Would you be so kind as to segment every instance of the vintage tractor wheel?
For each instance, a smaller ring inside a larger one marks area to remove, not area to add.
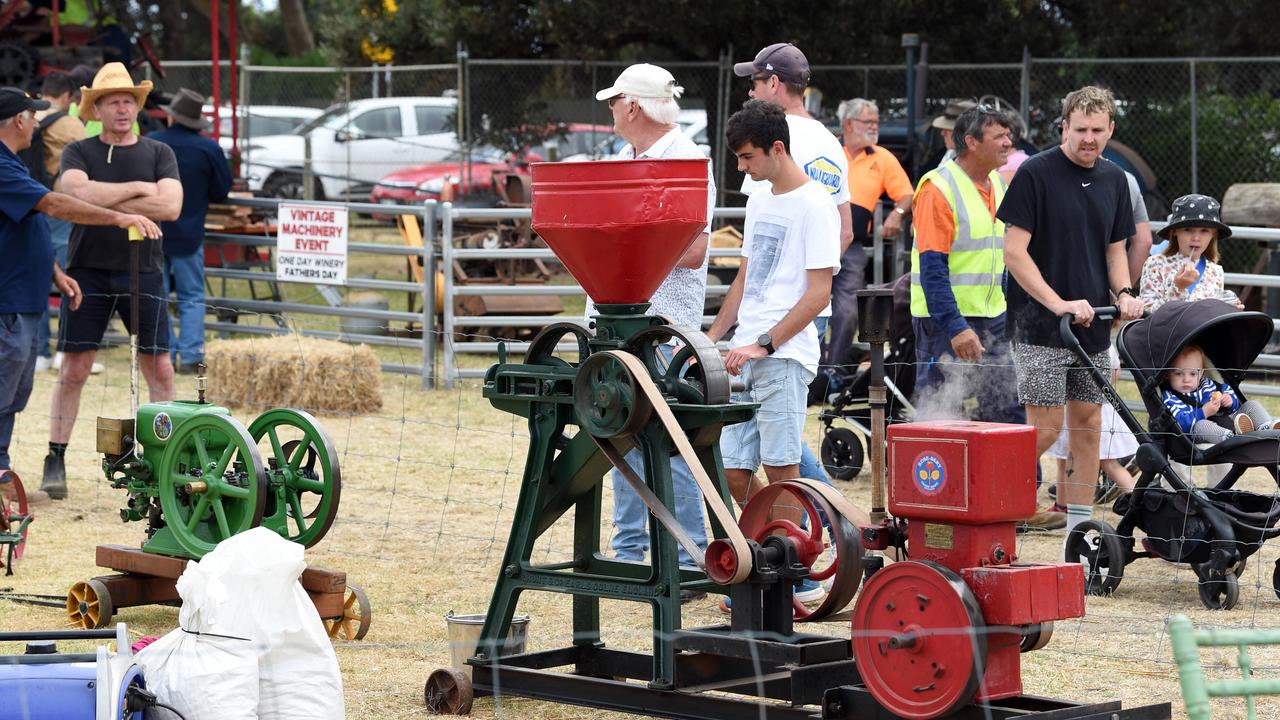
[[[114,614],[114,608],[110,594],[105,584],[95,577],[86,581],[76,583],[68,592],[66,603],[66,613],[69,624],[73,627],[84,629],[98,629],[107,627]]]
[[[371,622],[371,608],[368,598],[361,588],[353,584],[348,583],[344,606],[344,615],[338,618],[326,618],[322,620],[330,638],[348,641],[362,640],[367,633]]]
[[[434,714],[464,715],[470,713],[474,698],[474,693],[470,678],[465,674],[453,668],[441,668],[433,672],[427,680],[424,691],[424,699],[429,713]]]
[[[1114,592],[1123,578],[1126,557],[1123,546],[1114,529],[1104,521],[1090,520],[1081,523],[1070,533],[1065,543],[1064,558],[1066,562],[1082,563],[1085,567],[1086,577],[1086,593],[1093,595],[1109,595]]]
[[[856,433],[850,429],[841,427],[832,427],[825,433],[820,448],[821,457],[825,471],[835,478],[842,480],[850,480],[860,473],[864,460],[863,446]]]
[[[987,664],[986,626],[975,596],[957,573],[930,561],[901,561],[884,567],[869,578],[855,605],[852,622],[852,645],[857,668],[869,692],[887,712],[911,720],[926,720],[943,716],[974,699]]]
[[[8,544],[7,556],[4,562],[8,574],[12,574],[13,566],[23,555],[28,535],[30,515],[26,493],[18,474],[12,470],[1,470],[0,475],[0,535],[16,534],[16,541]]]
[[[814,608],[794,599],[794,618],[799,621],[818,620],[840,611],[853,599],[862,576],[862,548],[859,529],[850,518],[846,518],[816,491],[800,483],[785,481],[768,485],[754,495],[743,510],[738,524],[745,536],[760,542],[770,535],[781,534],[790,537],[797,546],[801,562],[810,568],[810,579],[820,582],[831,581],[831,586],[823,600]],[[785,519],[770,520],[772,512],[779,501],[797,506],[807,517],[807,528]],[[829,542],[824,539],[824,533],[829,533]]]
[[[647,420],[652,409],[642,391],[638,388],[629,368],[619,358],[607,353],[598,353],[590,356],[579,367],[574,384],[574,404],[583,429],[595,437],[606,438],[631,435],[639,431]]]
[[[1208,609],[1229,610],[1234,608],[1239,602],[1239,588],[1237,575],[1229,571],[1223,575],[1211,570],[1201,571],[1197,569],[1198,582],[1197,587],[1199,597],[1203,605]]]
[[[267,463],[268,486],[266,507],[262,523],[288,539],[308,547],[315,545],[329,530],[338,510],[341,490],[341,475],[338,456],[331,440],[316,419],[306,412],[292,409],[273,409],[256,418],[249,426],[248,431]]]
[[[199,558],[214,548],[218,542],[261,524],[266,504],[268,483],[265,467],[253,438],[239,422],[227,416],[211,414],[198,414],[180,423],[169,440],[156,470],[159,496],[165,523],[184,550]]]

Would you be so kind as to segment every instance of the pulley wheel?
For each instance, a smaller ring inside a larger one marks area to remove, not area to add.
[[[23,485],[17,473],[11,469],[0,471],[0,533],[11,533],[13,528],[22,526],[18,541],[10,546],[6,562],[10,567],[20,559],[24,553],[29,527],[22,524],[30,515],[27,498]]]
[[[1054,629],[1054,624],[1051,620],[1041,623],[1030,624],[1021,627],[1020,653],[1032,652],[1044,648],[1051,640]]]
[[[608,353],[592,354],[579,368],[574,383],[574,405],[581,427],[595,437],[608,438],[633,435],[643,427],[651,412],[651,408],[627,366],[618,358]]]
[[[662,393],[682,404],[699,405],[713,405],[730,403],[731,398],[730,379],[724,367],[722,356],[714,344],[701,332],[680,329],[669,325],[655,325],[638,332],[627,339],[627,350],[639,358]],[[694,448],[701,448],[719,442],[720,424],[686,429],[686,435]]]
[[[1125,563],[1125,552],[1116,531],[1104,521],[1090,520],[1081,523],[1069,533],[1064,546],[1064,558],[1065,562],[1080,563],[1085,566],[1086,580],[1086,592],[1091,595],[1109,595],[1114,592],[1123,578]]]
[[[429,713],[434,714],[464,715],[470,713],[474,698],[474,693],[470,678],[462,672],[453,668],[441,668],[433,672],[427,680],[424,691],[424,699]]]
[[[872,575],[864,587],[853,610],[852,641],[856,666],[869,692],[890,713],[911,720],[927,720],[940,717],[971,701],[978,690],[987,659],[985,624],[977,600],[957,573],[930,561],[904,561],[891,564]]]
[[[228,416],[212,414],[198,414],[180,423],[167,444],[156,472],[161,506],[166,524],[182,548],[197,559],[213,549],[220,541],[261,524],[266,504],[268,483],[263,461],[254,440],[243,426]]]
[[[330,638],[348,641],[362,640],[367,633],[371,622],[371,608],[368,598],[361,588],[353,584],[348,583],[344,604],[344,613],[341,617],[333,618],[324,618],[323,623]]]
[[[784,481],[767,485],[750,499],[739,518],[739,527],[746,537],[761,543],[769,535],[784,535],[792,539],[797,548],[800,560],[810,571],[809,579],[825,584],[830,580],[830,588],[820,603],[811,607],[794,598],[794,619],[799,621],[818,620],[840,611],[853,599],[861,579],[863,550],[858,529],[852,520],[845,517],[817,492],[802,484]],[[797,507],[807,517],[807,528],[789,519],[772,519],[774,508],[777,503]]]
[[[73,627],[84,629],[98,629],[107,627],[114,613],[114,608],[110,594],[105,584],[95,578],[76,583],[68,592],[66,603],[66,614],[69,624]]]
[[[307,412],[291,409],[273,409],[255,419],[248,430],[263,458],[267,460],[268,489],[266,506],[262,523],[288,539],[308,547],[313,546],[327,534],[338,511],[341,489],[341,475],[338,456],[331,440],[317,420]]]
[[[589,345],[590,333],[579,324],[562,322],[547,325],[534,337],[525,353],[524,364],[557,367],[578,367],[591,353]],[[567,336],[572,336],[577,344],[577,358],[569,362],[555,354],[557,346]]]

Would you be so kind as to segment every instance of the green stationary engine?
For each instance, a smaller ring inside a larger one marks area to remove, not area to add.
[[[337,512],[341,485],[339,463],[331,441],[319,423],[303,410],[273,409],[256,418],[247,429],[224,408],[204,401],[203,378],[199,378],[199,400],[150,403],[139,407],[135,418],[97,418],[97,450],[103,454],[103,471],[113,487],[127,490],[128,501],[120,512],[123,522],[146,520],[148,527],[143,550],[158,554],[199,559],[227,537],[261,525],[309,548],[326,534]]]

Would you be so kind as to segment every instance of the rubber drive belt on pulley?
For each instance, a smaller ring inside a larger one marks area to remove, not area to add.
[[[679,455],[687,464],[703,495],[706,505],[727,535],[727,540],[734,553],[736,562],[732,568],[723,568],[730,573],[726,584],[745,582],[752,569],[752,557],[749,544],[719,493],[718,489],[707,474],[682,428],[641,361],[629,353],[614,350],[601,353],[620,363],[630,375],[636,387],[641,390],[673,442]],[[686,550],[700,568],[706,571],[705,556],[671,512],[657,497],[625,460],[608,437],[591,435],[601,450],[620,471],[641,500],[659,521]],[[585,378],[580,378],[574,386],[585,387]],[[625,431],[618,436],[625,436],[632,433]]]

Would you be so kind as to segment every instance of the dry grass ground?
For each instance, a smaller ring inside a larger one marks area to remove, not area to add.
[[[453,390],[419,391],[417,378],[383,375],[383,409],[378,415],[321,418],[341,455],[344,483],[339,519],[328,537],[307,553],[310,564],[343,569],[366,590],[373,604],[373,626],[365,641],[338,644],[349,717],[379,720],[422,717],[422,685],[429,671],[449,663],[445,613],[484,613],[513,515],[528,438],[521,422],[488,406],[474,385]],[[1277,541],[1253,558],[1241,584],[1241,606],[1227,613],[1202,609],[1190,570],[1148,559],[1131,565],[1115,597],[1089,599],[1087,618],[1061,623],[1049,648],[1024,658],[1024,676],[1027,692],[1081,700],[1122,699],[1127,705],[1171,700],[1180,715],[1180,694],[1164,625],[1171,613],[1186,613],[1202,626],[1259,627],[1280,625],[1280,602],[1271,589],[1271,574],[1280,546]],[[101,543],[138,544],[142,538],[142,524],[122,524],[116,514],[124,498],[102,481],[93,447],[93,417],[128,412],[128,352],[121,347],[104,353],[108,371],[90,381],[68,457],[71,498],[39,509],[25,558],[4,584],[17,592],[62,594],[73,583],[104,572],[94,567],[94,547]],[[19,417],[13,465],[36,488],[45,447],[52,374],[41,374],[28,410]],[[531,615],[529,647],[545,649],[568,642],[569,596],[527,593],[519,610]],[[647,616],[631,605],[609,602],[604,609],[607,642],[639,649],[648,646]],[[478,700],[475,717],[575,718],[601,715],[594,711],[539,702]],[[57,628],[65,623],[61,610],[0,602],[0,629]],[[134,636],[163,634],[176,626],[177,611],[167,606],[123,609],[118,615]],[[1061,532],[1022,536],[1018,552],[1023,558],[1049,560],[1059,556]],[[684,623],[693,627],[723,621],[710,599],[685,608]],[[539,546],[538,558],[562,558],[568,534],[557,526]],[[869,482],[866,474],[838,485],[857,505],[868,506]],[[1280,652],[1256,652],[1257,672],[1274,677],[1280,673]],[[816,631],[847,636],[847,619],[821,624]],[[1258,717],[1280,719],[1280,702],[1262,702]],[[1209,663],[1233,664],[1234,650],[1205,654]],[[1269,480],[1251,477],[1248,486],[1264,492],[1275,491]],[[1218,704],[1222,717],[1240,716],[1243,706]],[[189,378],[180,378],[180,396],[191,395]],[[811,421],[810,438],[817,440],[817,424]]]

